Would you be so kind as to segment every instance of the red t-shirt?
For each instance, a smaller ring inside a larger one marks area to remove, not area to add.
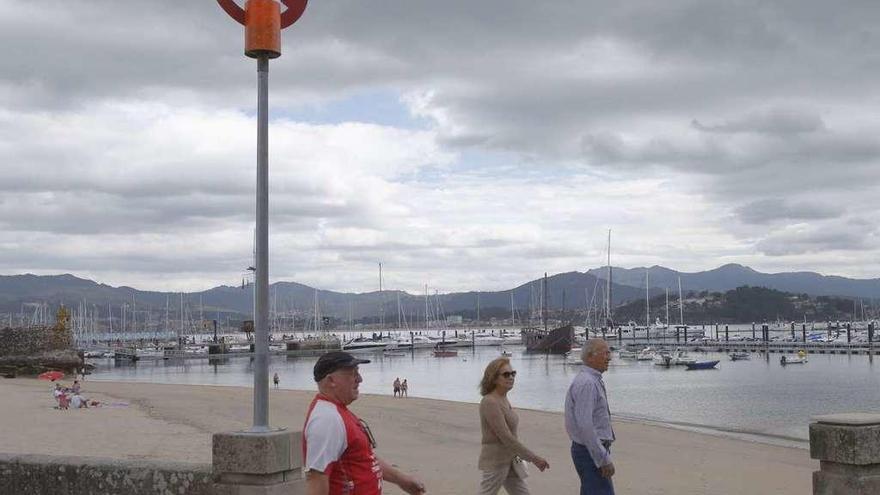
[[[358,419],[346,406],[318,393],[309,407],[305,423],[303,437],[303,452],[306,470],[314,470],[324,473],[329,477],[330,495],[382,495],[382,472],[365,431]]]

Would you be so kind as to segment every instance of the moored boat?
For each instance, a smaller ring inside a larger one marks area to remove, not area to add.
[[[448,349],[435,349],[433,352],[434,357],[457,357],[459,351]]]
[[[750,360],[751,355],[750,354],[750,353],[743,352],[739,353],[735,352],[730,354],[729,355],[729,356],[732,361],[743,360]]]
[[[655,352],[652,348],[646,347],[639,352],[636,358],[639,361],[650,361],[654,359]]]
[[[803,364],[807,363],[807,357],[792,357],[782,356],[780,359],[780,364],[784,366],[792,364]]]
[[[552,354],[565,354],[571,351],[574,339],[574,328],[570,325],[566,325],[555,329],[547,331],[536,328],[527,328],[522,330],[522,338],[528,352],[544,352]]]
[[[697,359],[689,356],[687,351],[680,349],[676,349],[672,356],[672,364],[677,365],[686,365],[696,363]]]
[[[709,361],[696,361],[692,363],[687,363],[686,366],[688,370],[697,370],[714,369],[719,362],[718,360],[713,360]]]

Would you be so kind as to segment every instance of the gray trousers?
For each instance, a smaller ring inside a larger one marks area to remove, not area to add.
[[[491,471],[482,471],[482,477],[480,485],[479,495],[496,495],[503,486],[509,495],[530,495],[528,487],[524,479],[520,478],[511,467],[511,463]]]

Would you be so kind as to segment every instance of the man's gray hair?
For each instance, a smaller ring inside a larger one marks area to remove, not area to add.
[[[604,339],[592,338],[587,341],[582,348],[581,355],[581,359],[584,360],[598,351],[598,347],[603,344],[607,345]]]

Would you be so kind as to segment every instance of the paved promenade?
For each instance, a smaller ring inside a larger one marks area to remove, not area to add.
[[[59,411],[52,408],[51,383],[28,379],[0,379],[0,396],[6,398],[0,412],[0,452],[175,460],[210,463],[212,433],[248,428],[252,417],[252,390],[244,388],[122,383],[85,381],[85,395],[111,404],[99,409]],[[811,473],[819,464],[809,459],[808,450],[772,446],[635,423],[618,421],[614,424],[618,440],[613,451],[618,474],[615,478],[618,494],[723,495],[746,493],[800,495],[811,492]],[[377,438],[379,454],[423,478],[432,495],[460,495],[475,493],[479,475],[476,465],[480,439],[477,405],[415,398],[400,399],[384,396],[362,396],[352,408],[369,423]],[[520,433],[525,443],[548,459],[552,468],[543,474],[533,469],[529,481],[534,495],[577,494],[577,478],[568,456],[568,443],[561,414],[520,410]],[[312,392],[272,390],[270,394],[270,424],[300,430]],[[390,495],[402,493],[393,486],[386,490]],[[515,391],[510,398],[516,403]]]

